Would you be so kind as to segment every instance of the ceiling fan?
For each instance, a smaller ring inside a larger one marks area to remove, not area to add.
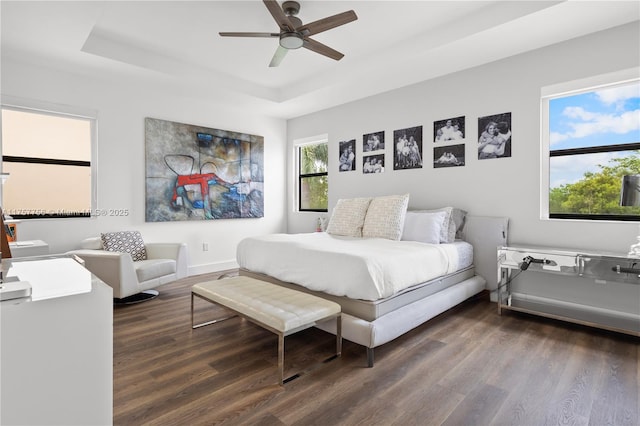
[[[335,60],[339,60],[345,55],[309,37],[311,36],[348,23],[358,19],[353,10],[338,14],[303,25],[302,21],[296,16],[300,9],[300,4],[296,1],[283,1],[282,8],[276,0],[262,0],[280,28],[280,33],[244,32],[220,32],[219,35],[225,37],[258,37],[279,38],[279,45],[269,65],[271,67],[277,67],[289,50],[303,47],[310,50]]]

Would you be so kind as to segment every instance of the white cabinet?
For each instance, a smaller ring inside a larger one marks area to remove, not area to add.
[[[12,257],[16,258],[49,255],[49,245],[45,242],[41,240],[26,240],[24,241],[19,241],[9,242],[9,246],[12,254]]]
[[[94,276],[72,258],[64,256],[50,256],[45,258],[3,260],[3,270],[9,269],[4,279],[9,281],[17,277],[32,284],[32,296],[28,298],[7,300],[0,303],[0,355],[0,425],[107,425],[113,422],[113,308],[112,289]]]

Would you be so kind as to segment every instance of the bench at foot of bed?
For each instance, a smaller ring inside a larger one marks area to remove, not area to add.
[[[278,335],[278,357],[279,385],[299,377],[300,373],[284,379],[284,337],[314,326],[319,322],[335,318],[333,332],[336,336],[336,355],[332,358],[340,356],[342,343],[341,308],[338,304],[318,297],[245,276],[239,276],[215,281],[206,282],[194,285],[191,294],[191,325],[194,329],[219,322],[221,319],[194,324],[194,298],[197,297],[219,305]]]

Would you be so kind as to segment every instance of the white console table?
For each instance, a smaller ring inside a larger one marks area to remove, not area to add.
[[[498,311],[501,315],[503,310],[519,311],[601,328],[633,335],[640,336],[640,258],[620,254],[606,253],[594,253],[560,249],[523,246],[498,247],[499,285],[498,290]]]
[[[46,256],[31,258],[2,260],[4,291],[25,281],[31,289],[31,296],[0,301],[0,333],[2,341],[0,347],[0,424],[5,425],[107,425],[113,423],[113,289],[93,275],[71,256]]]

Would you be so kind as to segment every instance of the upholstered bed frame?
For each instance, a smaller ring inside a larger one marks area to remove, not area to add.
[[[317,295],[340,303],[343,308],[342,323],[342,333],[344,338],[367,348],[367,358],[368,366],[373,366],[374,358],[374,348],[392,340],[486,289],[492,292],[492,298],[498,282],[497,259],[497,248],[507,244],[508,232],[508,218],[467,215],[462,232],[462,238],[474,246],[474,267],[445,277],[430,281],[410,292],[382,301],[387,307],[371,306],[359,306],[357,301],[312,291],[295,284],[282,282],[276,278],[244,269],[239,274],[252,277]],[[336,334],[335,320],[317,324],[317,328]],[[423,291],[425,287],[436,288],[436,291]],[[372,315],[366,312],[377,312]],[[366,305],[367,301],[359,304]]]

